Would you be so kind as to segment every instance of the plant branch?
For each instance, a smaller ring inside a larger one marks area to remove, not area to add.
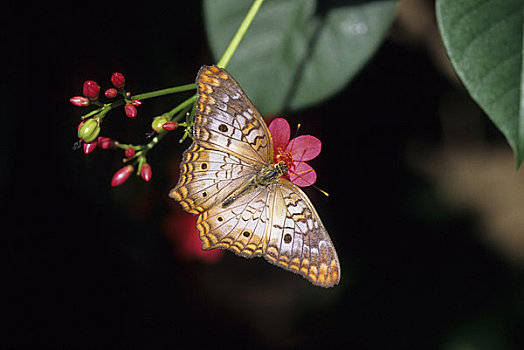
[[[241,24],[225,51],[223,55],[217,64],[218,67],[225,68],[229,62],[237,48],[251,24],[258,11],[264,0],[255,0],[252,5]]]
[[[194,83],[190,83],[192,84],[188,84],[159,90],[140,94],[138,94],[130,97],[133,99],[143,100],[155,97],[171,94],[181,92],[188,91],[196,89],[196,84]]]

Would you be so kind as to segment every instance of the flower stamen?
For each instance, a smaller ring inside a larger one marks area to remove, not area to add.
[[[294,159],[291,153],[292,152],[285,152],[281,147],[277,147],[277,154],[275,157],[275,163],[276,165],[279,161],[283,161],[285,162],[288,169],[289,170],[291,170],[294,166]]]

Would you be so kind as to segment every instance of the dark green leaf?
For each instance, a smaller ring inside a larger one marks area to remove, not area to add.
[[[286,109],[298,109],[323,101],[343,88],[355,75],[372,55],[384,38],[391,23],[396,0],[365,1],[266,0],[263,4],[227,69],[239,82],[262,113],[281,112]],[[205,0],[204,5],[204,12],[210,45],[216,61],[220,58],[251,5],[252,0]]]
[[[524,2],[520,0],[438,0],[437,5],[437,18],[444,43],[450,59],[458,75],[471,95],[484,110],[500,131],[504,134],[515,153],[518,167],[523,162],[524,148],[523,71],[523,12]]]

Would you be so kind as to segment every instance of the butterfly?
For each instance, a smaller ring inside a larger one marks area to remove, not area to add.
[[[317,286],[332,287],[340,282],[340,268],[338,256],[326,229],[311,202],[303,191],[284,177],[288,171],[285,161],[274,164],[274,149],[271,135],[262,117],[241,87],[227,71],[216,66],[203,66],[196,77],[197,95],[193,134],[194,141],[184,153],[180,167],[180,179],[169,194],[189,213],[198,214],[197,227],[204,250],[219,248],[231,250],[240,256],[248,258],[262,256],[271,263],[301,275]]]

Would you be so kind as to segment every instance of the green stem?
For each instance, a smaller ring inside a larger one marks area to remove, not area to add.
[[[225,68],[229,62],[252,22],[264,0],[255,0],[252,5],[244,19],[227,48],[222,57],[217,64],[218,67]]]
[[[181,103],[167,113],[170,119],[171,121],[173,117],[176,114],[186,108],[192,104],[196,101],[196,95],[194,95],[192,96]],[[176,118],[179,119],[181,118]]]
[[[143,100],[155,97],[171,94],[181,92],[188,91],[196,89],[196,84],[194,83],[190,83],[192,84],[188,84],[164,89],[151,92],[144,93],[132,96],[129,98],[134,99]]]

